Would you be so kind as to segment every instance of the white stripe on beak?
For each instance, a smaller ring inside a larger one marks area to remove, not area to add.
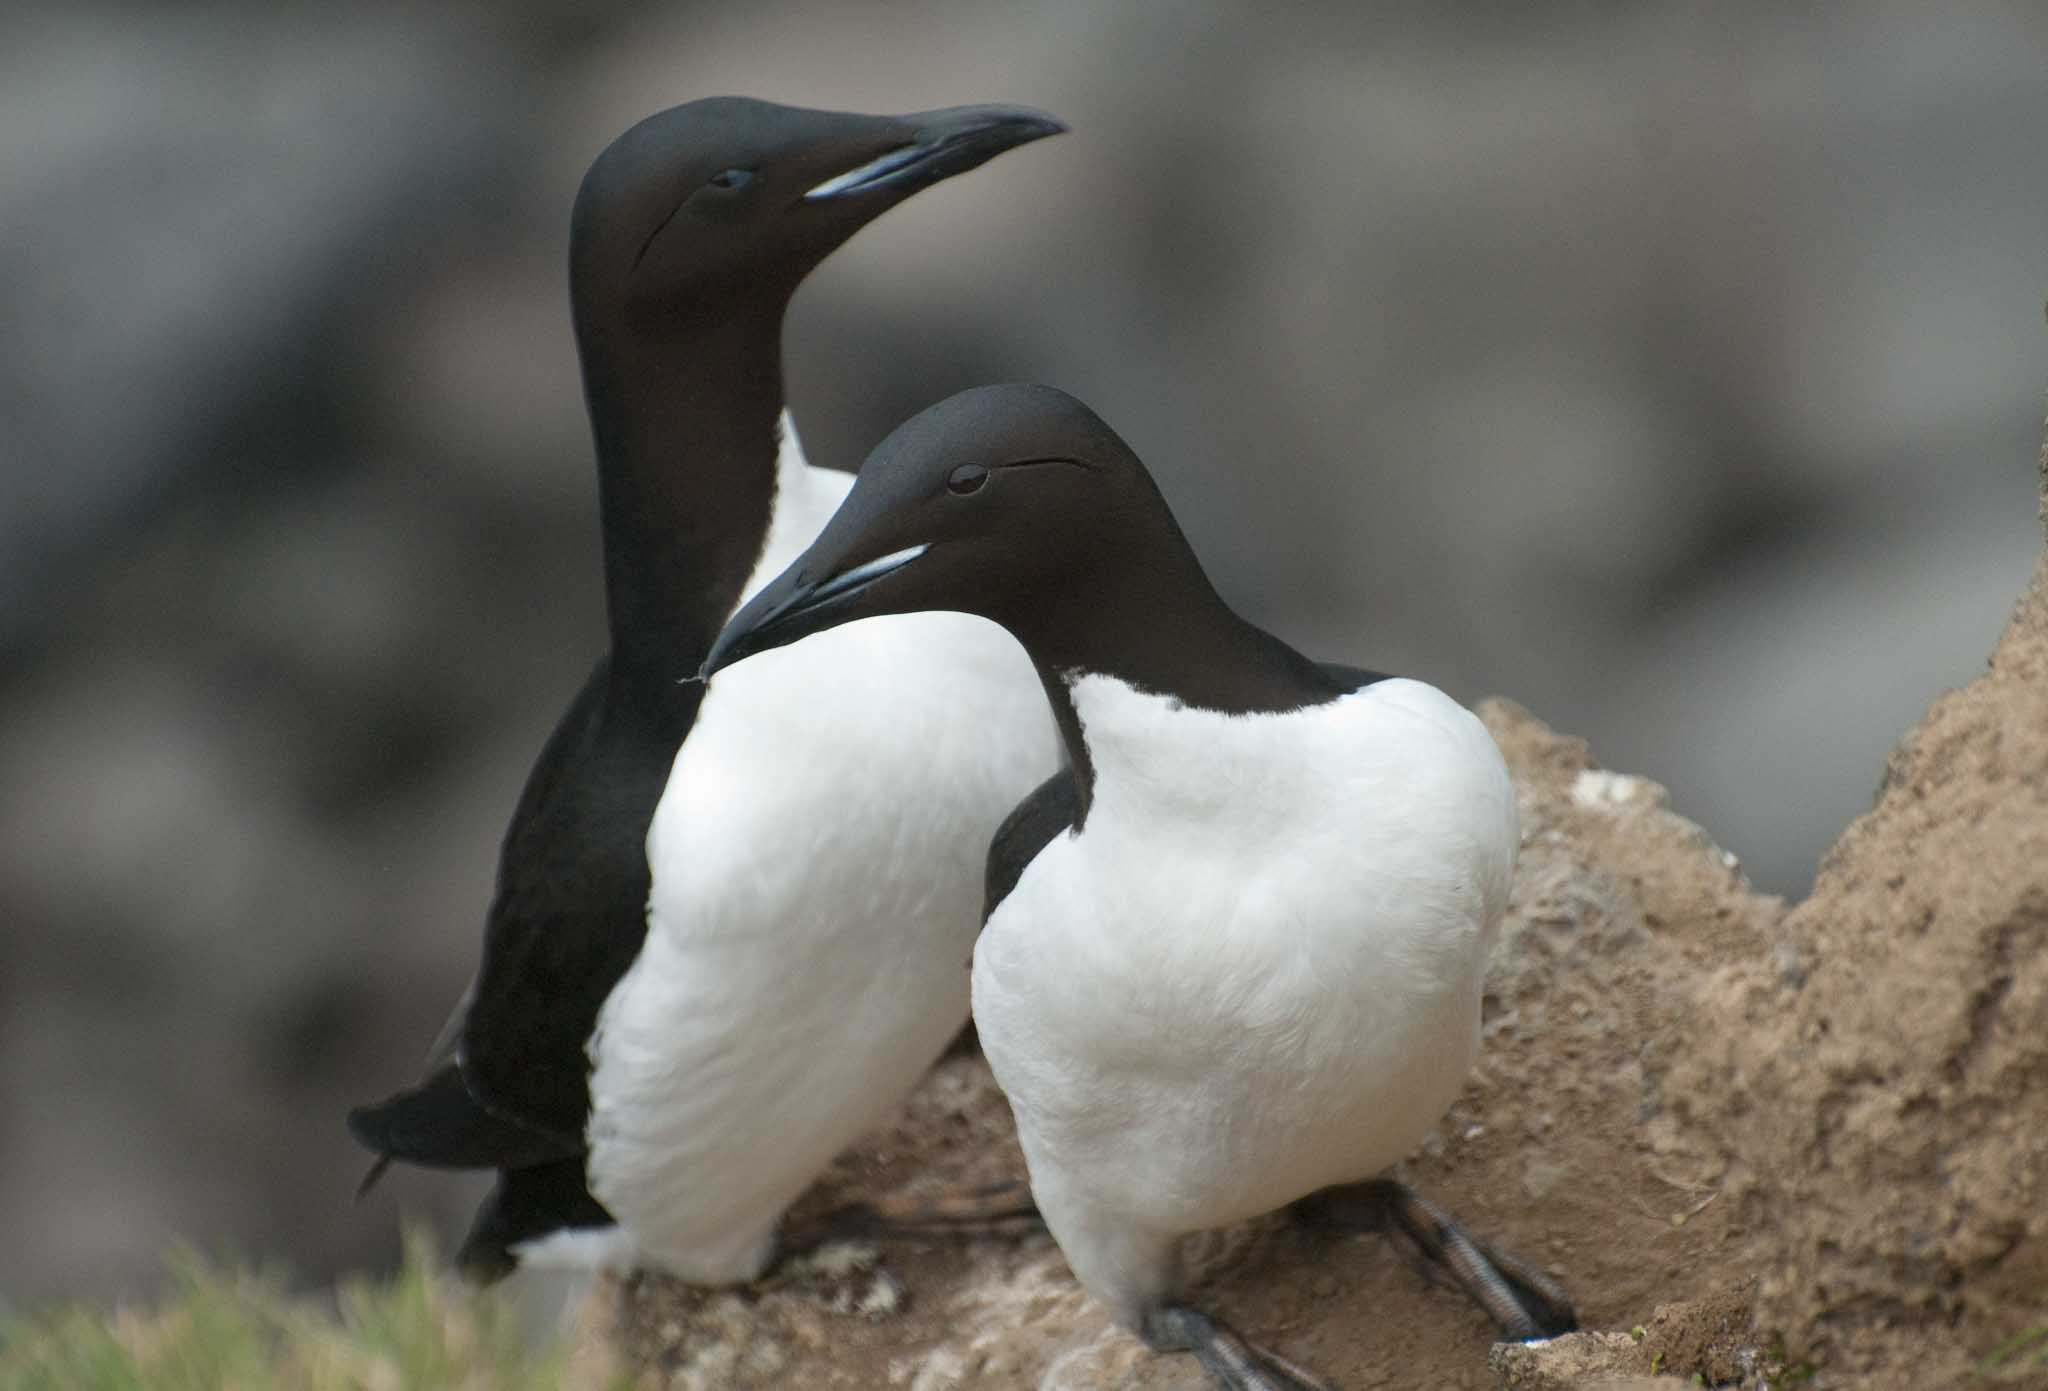
[[[879,180],[929,153],[930,146],[909,144],[891,150],[864,164],[833,177],[809,190],[804,196],[806,201],[828,198]]]

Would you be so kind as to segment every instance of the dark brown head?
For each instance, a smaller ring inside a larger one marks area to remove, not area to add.
[[[1050,115],[1021,106],[980,104],[892,117],[824,112],[733,96],[690,102],[649,117],[623,134],[598,157],[584,178],[572,217],[571,286],[580,328],[658,321],[669,311],[715,312],[749,300],[781,305],[814,266],[862,226],[922,188],[973,168],[1005,150],[1066,129]]]
[[[780,355],[783,316],[803,276],[858,229],[924,187],[977,166],[1002,151],[1064,129],[1049,115],[1018,106],[983,105],[899,116],[874,116],[807,110],[742,98],[712,98],[673,108],[635,125],[600,155],[584,178],[572,219],[570,267],[575,330],[600,479],[608,607],[615,658],[633,657],[635,669],[698,664],[756,560],[771,517],[783,396]]]
[[[1145,625],[1157,605],[1216,602],[1189,548],[1146,470],[1128,446],[1087,406],[1051,387],[1012,385],[972,389],[939,403],[902,424],[869,455],[844,503],[806,554],[733,616],[710,653],[702,673],[860,617],[924,610],[951,610],[986,616],[1011,629],[1043,664],[1062,665],[1073,642],[1123,644],[1132,625]]]

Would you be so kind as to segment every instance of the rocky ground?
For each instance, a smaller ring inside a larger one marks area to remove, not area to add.
[[[1794,908],[1751,891],[1738,864],[1647,780],[1599,768],[1588,748],[1503,700],[1482,707],[1520,785],[1524,841],[1514,898],[1485,999],[1485,1051],[1465,1093],[1406,1167],[1407,1177],[1485,1235],[1546,1266],[1575,1297],[1587,1332],[1533,1347],[1492,1347],[1487,1321],[1457,1297],[1428,1285],[1380,1239],[1309,1233],[1276,1218],[1201,1240],[1193,1256],[1207,1306],[1346,1387],[1528,1388],[1712,1385],[1903,1388],[2048,1383],[2034,1331],[2048,1324],[2048,731],[2048,559],[2044,559],[1982,678],[1940,700],[1888,761],[1874,806],[1843,834],[1807,900]],[[600,1290],[585,1313],[592,1364],[622,1357],[647,1387],[1168,1388],[1206,1385],[1189,1359],[1153,1357],[1088,1304],[1046,1236],[1015,1233],[968,1241],[822,1247],[753,1290],[701,1293],[648,1278]],[[852,1198],[970,1186],[1023,1175],[1005,1105],[971,1051],[945,1061],[892,1127],[840,1162],[805,1210]]]

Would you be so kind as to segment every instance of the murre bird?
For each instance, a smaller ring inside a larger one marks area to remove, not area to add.
[[[352,1133],[386,1162],[499,1171],[459,1256],[474,1275],[498,1277],[525,1259],[573,1267],[652,1265],[701,1283],[751,1279],[769,1262],[781,1214],[830,1159],[896,1104],[964,1022],[984,841],[1018,797],[1057,765],[1058,745],[1028,665],[994,625],[958,615],[919,615],[845,629],[830,648],[806,650],[705,685],[694,679],[714,637],[739,603],[807,545],[847,492],[850,476],[807,466],[785,411],[779,346],[785,307],[807,273],[855,231],[917,191],[1065,127],[1040,111],[1002,104],[870,117],[722,97],[682,105],[640,122],[600,154],[581,184],[570,226],[571,305],[597,459],[609,647],[537,759],[505,836],[479,971],[418,1085],[350,1115]]]
[[[1063,732],[1070,765],[1021,803],[994,838],[988,861],[985,926],[974,951],[972,1000],[983,1049],[1014,1110],[1037,1204],[1080,1281],[1158,1350],[1190,1350],[1231,1391],[1305,1391],[1321,1381],[1182,1302],[1176,1259],[1180,1237],[1288,1206],[1333,1222],[1393,1224],[1479,1301],[1514,1338],[1571,1328],[1570,1304],[1539,1272],[1472,1239],[1427,1201],[1379,1174],[1415,1146],[1458,1093],[1478,1047],[1482,974],[1507,898],[1518,838],[1513,788],[1499,752],[1478,719],[1430,685],[1314,663],[1238,616],[1215,593],[1144,465],[1090,409],[1050,387],[1002,386],[963,392],[909,420],[874,449],[846,501],[809,550],[734,616],[708,657],[707,672],[868,615],[937,610],[979,614],[1002,624],[1028,651]]]

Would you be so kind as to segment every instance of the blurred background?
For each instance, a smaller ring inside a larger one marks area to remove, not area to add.
[[[2048,288],[2048,15],[2031,6],[1572,7],[1568,15],[1427,5],[747,0],[277,5],[213,2],[14,6],[0,22],[0,1237],[0,1301],[148,1289],[171,1243],[289,1261],[308,1280],[392,1259],[402,1207],[459,1228],[476,1185],[402,1173],[360,1207],[343,1108],[408,1080],[472,967],[500,833],[530,759],[597,652],[601,632],[592,477],[562,275],[567,213],[582,168],[618,130],[663,105],[720,92],[883,112],[999,98],[1046,106],[1075,129],[906,204],[828,263],[797,300],[787,340],[791,396],[813,460],[849,466],[898,419],[961,386],[1043,379],[1088,399],[1147,457],[1227,597],[1317,655],[1428,676],[1462,698],[1508,693],[1618,767],[1655,776],[1771,890],[1798,895],[1837,829],[1868,802],[1888,746],[1936,693],[1977,671],[2040,544],[2033,510]]]

